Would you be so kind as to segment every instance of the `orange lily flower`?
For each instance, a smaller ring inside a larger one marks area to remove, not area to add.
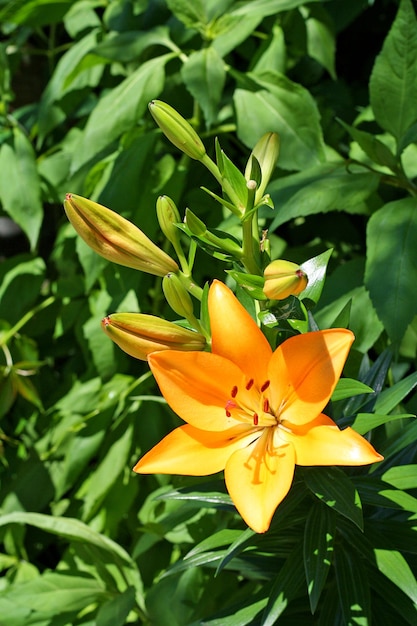
[[[214,281],[209,292],[208,304],[212,335],[212,353],[164,351],[149,355],[149,364],[163,395],[173,410],[187,423],[171,432],[139,461],[133,470],[139,473],[166,473],[201,476],[216,473],[224,469],[227,489],[242,518],[256,532],[266,532],[277,507],[289,491],[293,478],[295,466],[336,465],[361,465],[373,463],[382,459],[367,440],[350,428],[340,430],[333,420],[322,413],[332,394],[341,373],[354,336],[348,329],[332,329],[307,333],[290,338],[273,351],[262,332],[231,291],[222,282]]]

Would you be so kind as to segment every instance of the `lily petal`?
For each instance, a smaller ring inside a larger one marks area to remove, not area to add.
[[[253,434],[245,438],[241,438],[242,426],[221,433],[215,432],[205,432],[188,425],[183,425],[170,433],[140,459],[133,469],[138,473],[152,473],[203,476],[216,473],[224,469],[227,460],[234,451],[248,444],[253,438]]]
[[[289,491],[293,478],[295,462],[295,452],[292,444],[286,443],[277,448],[267,445],[270,438],[270,432],[264,431],[263,435],[255,442],[236,451],[226,463],[225,472],[225,479],[227,488],[237,509],[244,520],[255,532],[262,533],[268,530],[273,515],[277,507]]]
[[[271,381],[271,404],[283,422],[287,421],[299,425],[307,423],[316,417],[324,409],[330,398],[341,374],[351,345],[354,339],[353,333],[345,329],[331,329],[315,332],[311,332],[293,337],[289,339],[279,346],[272,356],[269,365],[268,377]]]
[[[322,414],[309,424],[299,427],[291,433],[278,428],[280,439],[292,444],[295,450],[295,464],[306,466],[318,466],[341,465],[352,466],[369,464],[383,460],[383,458],[366,439],[349,427],[341,431],[332,419]]]
[[[228,359],[240,367],[248,378],[252,378],[261,385],[267,380],[267,365],[272,354],[272,350],[266,338],[253,319],[237,299],[231,290],[222,282],[215,280],[210,287],[208,299],[208,304],[212,338],[212,352]]]
[[[240,369],[230,361],[220,356],[211,353],[171,351],[153,352],[148,358],[149,364],[152,371],[163,395],[172,409],[185,421],[199,429],[211,431],[223,431],[229,429],[239,422],[230,417],[226,416],[226,405],[230,398],[231,390],[236,386],[244,388],[246,379]]]

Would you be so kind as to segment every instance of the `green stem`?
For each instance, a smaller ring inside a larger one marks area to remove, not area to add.
[[[259,252],[259,245],[257,231],[257,211],[255,211],[251,219],[248,219],[242,222],[242,243],[243,251],[242,262],[249,273],[257,275],[261,275],[261,270],[258,262]]]
[[[178,275],[183,285],[190,294],[200,301],[202,300],[202,296],[203,292],[202,288],[197,284],[194,281],[191,274],[188,275],[181,272]]]
[[[38,313],[47,307],[55,301],[55,296],[51,296],[45,300],[37,306],[23,316],[14,326],[3,334],[0,338],[0,347],[4,346],[20,329]]]

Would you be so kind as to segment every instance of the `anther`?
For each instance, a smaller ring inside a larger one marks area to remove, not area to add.
[[[234,398],[235,398],[238,392],[238,387],[236,386],[234,386],[231,391],[231,397]]]
[[[264,382],[260,389],[262,393],[263,392],[267,390],[266,389],[270,386],[270,381],[268,380]]]
[[[230,411],[226,409],[226,415],[229,419],[231,417],[231,413]]]
[[[266,414],[267,413],[269,412],[269,401],[266,397],[263,402],[263,410]]]
[[[253,418],[253,422],[255,426],[257,426],[259,422],[259,417],[257,413],[254,413]]]
[[[225,406],[225,410],[227,418],[231,417],[231,409],[233,409],[237,407],[236,403],[231,400],[228,400]]]
[[[246,385],[246,389],[249,390],[250,390],[254,383],[254,379],[250,379],[247,383]]]

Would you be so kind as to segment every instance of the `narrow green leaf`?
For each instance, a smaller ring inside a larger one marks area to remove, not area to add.
[[[390,483],[398,489],[417,489],[417,464],[411,464],[409,465],[404,465],[390,468],[382,475],[382,479],[386,482]]]
[[[188,56],[186,63],[182,67],[181,74],[186,87],[193,97],[198,103],[202,109],[206,121],[206,125],[209,127],[216,121],[221,97],[226,77],[224,62],[214,47],[211,46],[195,52]]]
[[[13,143],[3,143],[0,149],[0,199],[4,209],[10,216],[22,229],[28,238],[33,251],[36,246],[43,218],[43,210],[41,199],[40,181],[37,169],[35,153],[29,139],[19,126],[15,126],[13,130]]]
[[[324,506],[320,503],[316,503],[310,511],[306,520],[304,535],[304,565],[309,597],[311,610],[313,614],[315,612],[323,589],[333,557],[334,544],[335,522],[334,516],[328,507]]]
[[[401,340],[409,323],[417,313],[417,301],[415,297],[415,286],[417,282],[417,266],[415,262],[415,243],[417,239],[417,198],[405,198],[387,204],[373,214],[369,221],[367,231],[367,258],[365,276],[365,283],[378,316],[383,323],[393,343],[398,344]]]
[[[337,585],[340,604],[344,618],[344,624],[359,626],[371,626],[371,611],[370,592],[367,572],[361,559],[358,558],[358,554],[353,554],[340,544],[335,552],[335,566]]]
[[[356,395],[373,393],[374,391],[372,388],[357,380],[348,378],[341,378],[337,383],[336,387],[332,395],[332,401],[342,400]]]
[[[417,22],[411,0],[401,0],[397,15],[391,29],[386,38],[381,52],[376,59],[370,80],[370,99],[375,118],[379,125],[393,135],[399,141],[417,118]]]
[[[164,46],[172,50],[174,44],[169,36],[169,30],[167,26],[160,25],[145,31],[138,31],[134,30],[119,33],[111,32],[99,43],[91,50],[92,54],[103,57],[112,61],[129,62],[136,60],[149,46],[155,45]]]
[[[291,170],[303,170],[314,165],[318,165],[324,161],[324,145],[319,114],[316,103],[309,92],[302,86],[291,81],[283,75],[270,72],[262,75],[248,74],[247,78],[252,78],[258,90],[235,89],[234,97],[237,119],[237,132],[240,139],[248,146],[252,147],[266,132],[275,132],[279,134],[281,142],[281,150],[278,164],[281,168]],[[283,208],[279,205],[281,214]],[[254,115],[254,111],[260,112]],[[304,123],[308,118],[308,124]]]
[[[326,277],[327,266],[332,253],[334,249],[330,249],[316,256],[301,264],[301,269],[307,274],[308,280],[307,286],[300,296],[301,299],[306,306],[309,301],[314,305],[318,303],[323,289]]]
[[[398,404],[414,389],[417,384],[417,372],[413,372],[413,373],[401,380],[391,387],[383,390],[378,397],[375,404],[375,412],[383,414],[384,413],[388,413],[397,407]]]
[[[364,172],[353,167],[349,172],[343,163],[329,163],[311,167],[311,161],[301,172],[277,179],[267,187],[275,206],[279,209],[270,227],[271,232],[282,224],[294,218],[332,211],[345,211],[349,213],[362,213],[367,211],[365,203],[367,199],[376,190],[381,176],[372,172]],[[280,159],[278,164],[282,165]]]
[[[305,580],[302,554],[303,546],[300,541],[293,550],[281,568],[275,580],[272,588],[269,594],[268,603],[262,616],[261,626],[274,626],[292,599],[296,597]]]
[[[401,419],[414,417],[414,415],[408,414],[399,414],[389,415],[373,413],[359,413],[356,417],[351,427],[357,432],[362,435],[366,434],[371,430],[379,426],[397,419]]]
[[[386,549],[375,549],[375,557],[379,571],[381,572],[407,595],[413,602],[417,604],[417,581],[409,565],[400,552]]]
[[[321,467],[319,468],[304,468],[303,475],[307,486],[314,494],[318,499],[324,502],[331,508],[352,521],[359,529],[363,530],[363,522],[362,509],[359,495],[352,482],[340,468],[330,467]]]
[[[412,423],[409,423],[408,428],[404,429],[400,432],[395,434],[387,440],[380,444],[378,451],[384,456],[386,461],[401,451],[408,446],[415,445],[415,441],[417,440],[417,420],[413,420]]]

